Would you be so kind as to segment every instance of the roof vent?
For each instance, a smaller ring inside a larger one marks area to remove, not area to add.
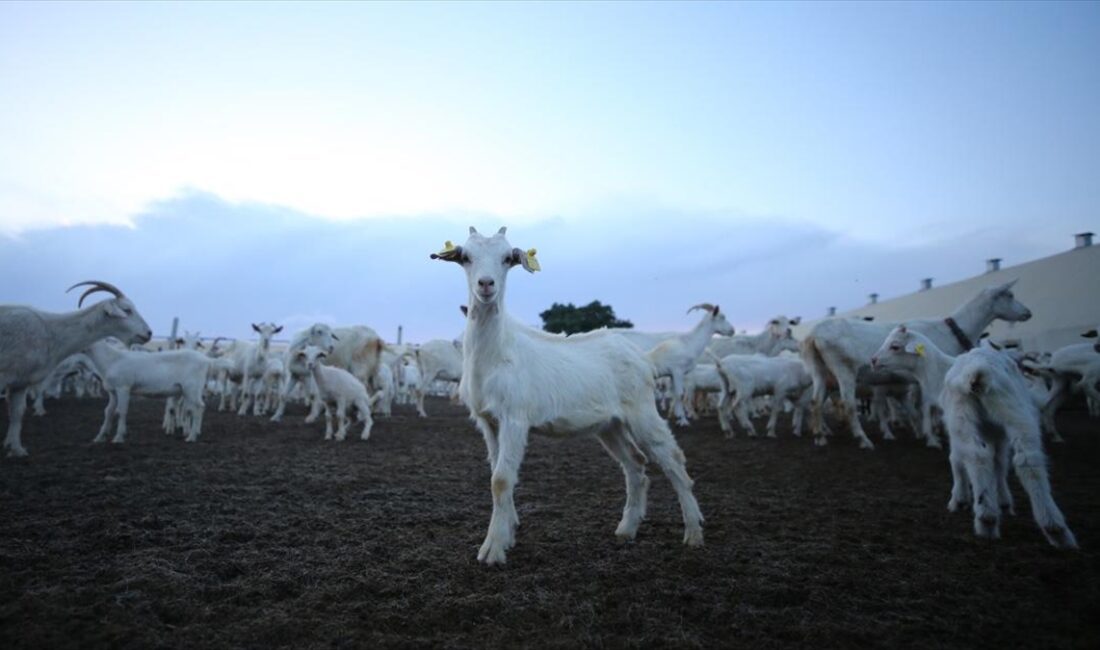
[[[872,293],[868,295],[870,303],[871,304],[877,304],[879,295],[878,293]]]
[[[991,258],[986,260],[986,273],[990,273],[995,272],[1000,270],[1002,258]]]
[[[1091,246],[1094,233],[1090,232],[1083,232],[1075,235],[1075,248],[1079,249]]]
[[[932,288],[932,284],[933,278],[925,278],[921,280],[920,291],[927,291]]]
[[[832,317],[836,315],[836,307],[834,306],[830,306],[827,310],[827,316]]]

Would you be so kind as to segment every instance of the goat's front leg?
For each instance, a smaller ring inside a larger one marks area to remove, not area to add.
[[[497,461],[492,473],[491,488],[493,499],[493,511],[486,538],[479,550],[478,560],[490,564],[505,563],[506,551],[515,544],[515,527],[518,521],[513,499],[514,488],[518,481],[518,472],[525,453],[529,427],[526,422],[514,420],[503,420],[499,427]]]
[[[690,421],[687,419],[683,403],[685,392],[684,383],[684,379],[681,373],[674,371],[671,376],[673,390],[672,399],[672,407],[677,425],[682,427],[690,425]]]
[[[21,432],[23,419],[27,405],[26,400],[27,388],[17,389],[9,388],[7,397],[9,416],[9,424],[4,446],[9,457],[24,457],[29,455],[21,443]]]
[[[942,446],[935,433],[933,415],[931,408],[931,401],[927,399],[922,394],[921,407],[921,430],[926,442],[926,446],[931,448],[942,449]]]
[[[117,394],[118,423],[116,433],[111,443],[119,444],[125,441],[127,430],[127,418],[130,399],[130,390],[126,387],[118,389]]]
[[[94,443],[101,443],[105,441],[113,420],[117,407],[117,400],[114,391],[108,391],[108,403],[104,411],[104,419],[98,434],[93,440]]]

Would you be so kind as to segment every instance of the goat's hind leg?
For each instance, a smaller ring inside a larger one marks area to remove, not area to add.
[[[654,408],[637,419],[626,423],[642,450],[659,465],[662,471],[672,484],[680,503],[685,529],[683,543],[692,546],[703,545],[703,531],[702,526],[704,519],[692,492],[693,482],[686,470],[686,459],[667,425]]]
[[[639,525],[646,515],[649,480],[645,473],[646,456],[633,441],[620,418],[613,418],[606,428],[599,433],[598,438],[608,453],[620,463],[625,477],[626,485],[626,502],[624,506],[622,518],[616,530],[616,536],[624,540],[634,540]]]
[[[1057,548],[1066,549],[1074,549],[1078,548],[1075,536],[1066,524],[1064,516],[1054,500],[1051,491],[1045,456],[1041,448],[1041,442],[1038,431],[1030,437],[1021,439],[1018,433],[1009,429],[1009,438],[1012,442],[1014,452],[1012,460],[1017,475],[1029,497],[1034,518],[1049,543]]]

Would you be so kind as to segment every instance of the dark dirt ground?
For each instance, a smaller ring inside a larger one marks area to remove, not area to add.
[[[323,443],[321,425],[303,425],[303,408],[291,409],[284,424],[209,411],[200,443],[189,445],[160,433],[161,402],[135,400],[127,444],[92,446],[103,404],[99,400],[48,402],[48,416],[28,419],[23,435],[30,459],[0,459],[0,648],[48,648],[484,646],[1019,647],[1100,647],[1100,470],[1100,424],[1072,411],[1059,419],[1069,442],[1051,447],[1054,494],[1084,550],[1062,553],[1048,546],[1031,519],[1026,498],[1012,478],[1019,514],[1005,522],[998,543],[974,538],[969,515],[946,512],[950,480],[946,456],[907,437],[867,453],[842,436],[824,450],[796,438],[724,440],[712,419],[678,433],[706,520],[706,546],[694,550],[681,545],[682,527],[672,488],[651,466],[650,514],[633,544],[619,544],[613,535],[624,497],[622,474],[594,440],[532,438],[516,498],[523,524],[504,568],[485,568],[475,560],[490,514],[489,474],[482,441],[460,409],[436,400],[428,410],[443,415],[422,420],[403,407],[394,418],[378,420],[370,442]]]

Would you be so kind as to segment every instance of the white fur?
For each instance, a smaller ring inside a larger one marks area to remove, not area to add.
[[[803,417],[809,388],[813,383],[800,359],[785,356],[769,357],[761,355],[749,355],[731,354],[719,360],[717,367],[724,386],[718,409],[720,426],[729,438],[734,436],[729,414],[734,414],[749,436],[757,435],[755,428],[748,415],[748,407],[754,397],[771,396],[770,416],[767,427],[767,437],[776,437],[777,421],[785,400],[790,399],[795,405],[793,428],[795,435],[801,435]]]
[[[381,395],[368,396],[366,387],[351,373],[342,368],[327,366],[322,363],[328,353],[318,347],[310,345],[296,353],[296,361],[304,364],[310,371],[316,384],[318,401],[324,405],[326,423],[325,440],[333,440],[332,419],[334,410],[339,420],[339,427],[335,435],[336,440],[341,441],[345,439],[350,421],[347,414],[348,407],[355,406],[359,421],[365,423],[360,437],[363,441],[369,438],[373,424],[371,413],[371,406]]]
[[[463,347],[462,399],[485,439],[492,473],[493,513],[484,543],[477,554],[480,561],[491,564],[504,563],[507,550],[514,544],[518,520],[513,497],[530,430],[556,434],[585,434],[597,436],[610,454],[622,464],[627,486],[627,500],[616,535],[632,539],[645,513],[648,481],[643,470],[647,455],[657,461],[674,486],[679,497],[685,528],[684,542],[692,546],[703,543],[703,519],[693,495],[682,452],[658,412],[654,400],[654,368],[640,349],[619,335],[605,330],[567,337],[553,335],[525,326],[507,315],[503,301],[508,270],[518,264],[531,271],[527,255],[509,244],[502,229],[492,237],[484,237],[471,228],[471,235],[464,245],[433,256],[462,265],[468,284],[468,316]]]

